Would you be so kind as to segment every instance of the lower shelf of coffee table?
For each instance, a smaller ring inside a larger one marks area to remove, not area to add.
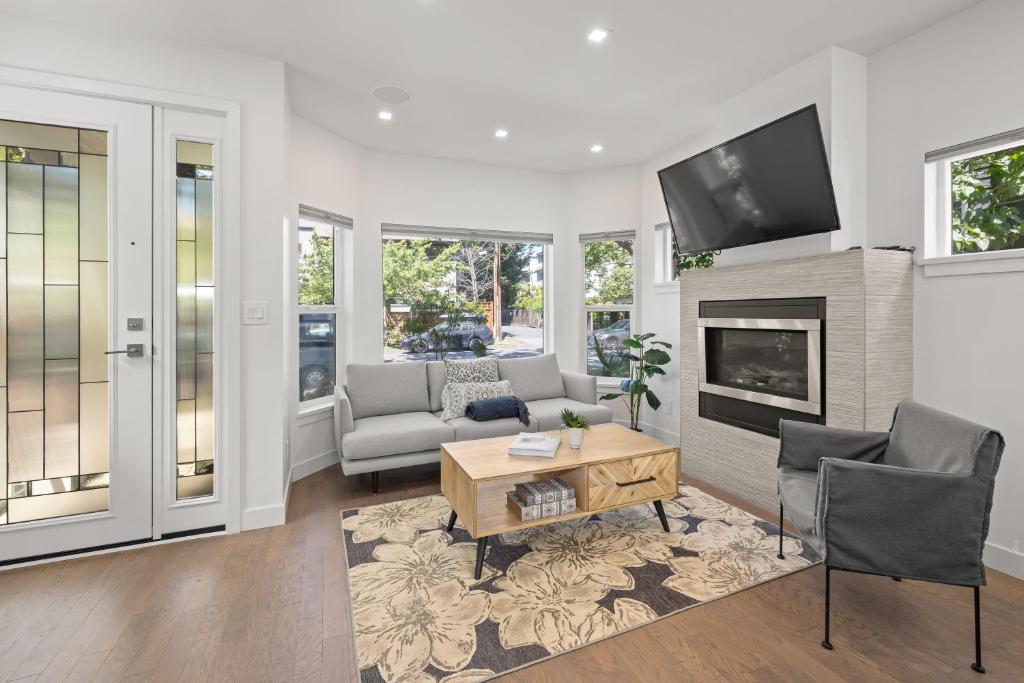
[[[591,508],[586,505],[590,498],[587,487],[593,485],[594,481],[588,481],[588,465],[562,470],[546,472],[540,475],[523,475],[476,482],[476,500],[475,515],[463,520],[471,534],[476,538],[541,526],[562,521],[568,521],[624,507],[651,503],[673,497],[675,493],[675,476],[670,487],[663,481],[652,488],[649,483],[646,492],[651,495],[618,499],[615,504]],[[506,492],[514,488],[515,484],[559,477],[575,490],[578,509],[574,512],[527,521],[522,521],[516,513],[507,506]]]

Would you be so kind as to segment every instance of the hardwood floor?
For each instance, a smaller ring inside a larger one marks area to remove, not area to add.
[[[293,485],[286,525],[242,534],[199,539],[0,572],[0,681],[278,681],[301,680],[348,681],[356,677],[339,515],[339,509],[438,492],[438,467],[422,467],[382,476],[383,493],[371,495],[369,477],[346,479],[336,465]],[[1024,679],[1024,583],[993,571],[982,595],[986,675],[983,679],[968,669],[972,655],[971,592],[967,589],[840,573],[833,575],[833,653],[820,648],[823,569],[816,567],[670,617],[650,625],[513,673],[502,680],[519,682],[744,680],[1017,681]],[[739,506],[739,500],[701,484],[708,491]],[[775,514],[740,505],[770,520]]]

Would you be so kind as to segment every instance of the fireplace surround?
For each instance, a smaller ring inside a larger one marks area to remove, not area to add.
[[[879,431],[888,430],[897,401],[912,397],[913,373],[913,270],[911,253],[891,250],[861,249],[776,261],[759,262],[688,271],[680,273],[679,412],[683,475],[706,480],[744,499],[767,508],[777,505],[777,462],[779,442],[776,436],[709,417],[709,402],[735,400],[701,391],[698,322],[701,317],[754,318],[761,313],[735,309],[727,313],[700,311],[700,304],[773,299],[824,299],[828,314],[821,313],[822,416],[793,411],[792,419],[824,419],[825,425],[849,429]],[[780,311],[770,317],[787,320],[801,316]],[[759,411],[759,404],[746,402],[747,409]]]
[[[699,416],[776,437],[780,418],[825,424],[823,348],[825,298],[791,298],[787,299],[758,299],[700,302],[697,326]]]

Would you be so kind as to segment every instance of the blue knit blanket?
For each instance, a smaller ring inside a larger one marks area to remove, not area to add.
[[[529,411],[525,403],[517,397],[512,396],[499,397],[472,401],[467,405],[465,415],[475,421],[486,421],[512,417],[518,418],[525,425],[529,425]]]

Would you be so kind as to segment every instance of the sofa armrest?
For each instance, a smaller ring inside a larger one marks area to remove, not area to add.
[[[816,424],[787,420],[780,420],[780,442],[777,466],[808,471],[818,471],[818,461],[822,458],[836,458],[872,462],[876,462],[884,452],[888,444],[889,432],[869,432],[831,427]]]
[[[893,576],[966,585],[984,584],[982,553],[988,523],[987,482],[967,474],[926,471],[858,461],[822,458],[819,472],[815,532],[824,544],[827,564],[846,569]]]
[[[342,438],[345,434],[354,431],[354,423],[351,403],[344,387],[340,385],[335,387],[334,400],[334,419],[336,443],[338,451],[340,457],[342,453]]]
[[[572,372],[562,370],[561,375],[567,398],[586,404],[597,405],[596,388],[597,390],[596,378],[582,373]]]

